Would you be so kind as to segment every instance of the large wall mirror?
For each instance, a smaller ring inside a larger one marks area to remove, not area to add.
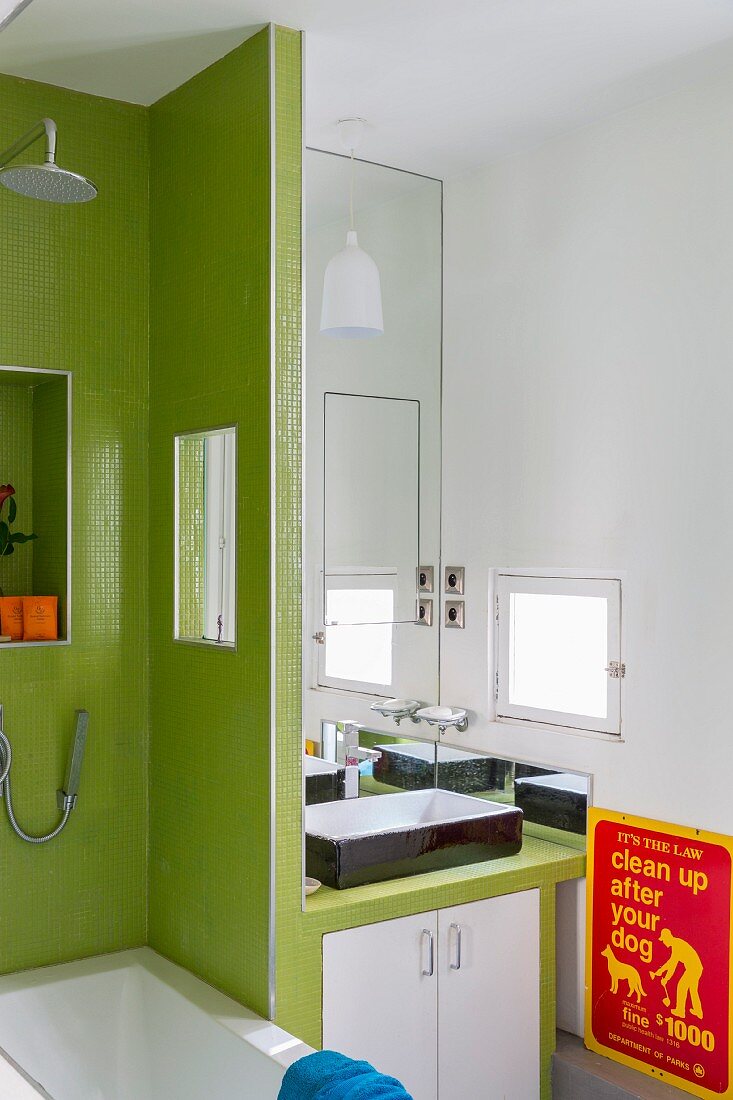
[[[0,366],[0,634],[4,648],[66,644],[71,640],[71,381],[69,372]]]
[[[184,433],[175,437],[175,533],[174,537],[175,577],[174,602],[174,638],[181,642],[234,648],[236,641],[236,458],[237,434],[235,425],[206,431]]]
[[[324,396],[324,598],[323,621],[325,626],[414,623],[417,617],[416,574],[419,558],[419,508],[420,402],[415,400],[327,392]]]
[[[306,319],[304,641],[303,773],[305,874],[327,884],[331,872],[329,838],[342,837],[345,820],[355,836],[401,812],[411,791],[437,800],[465,796],[500,805],[480,812],[522,816],[524,834],[583,850],[591,784],[588,776],[459,748],[434,727],[391,715],[386,700],[415,700],[425,705],[440,704],[439,643],[444,592],[440,557],[442,191],[437,181],[361,161],[356,166],[356,219],[360,246],[375,260],[381,277],[384,334],[371,339],[338,339],[319,331],[325,266],[343,246],[348,223],[349,159],[312,150],[306,153]]]
[[[438,652],[441,446],[442,184],[437,180],[362,161],[355,165],[355,210],[360,246],[375,260],[381,279],[384,334],[372,339],[338,339],[320,332],[324,272],[331,258],[344,246],[349,222],[350,158],[308,149],[305,156],[306,196],[306,253],[305,560],[305,671],[304,738],[319,742],[321,717],[368,719],[372,701],[406,695],[432,703],[438,700]],[[418,566],[434,569],[435,590],[418,593]],[[432,615],[419,616],[419,601],[433,601]]]

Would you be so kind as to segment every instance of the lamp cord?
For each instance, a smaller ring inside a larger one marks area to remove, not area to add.
[[[351,166],[350,187],[350,231],[354,231],[354,176],[355,172],[354,161],[354,148],[352,147],[350,151]]]

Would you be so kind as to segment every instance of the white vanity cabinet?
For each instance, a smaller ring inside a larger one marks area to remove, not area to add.
[[[538,1100],[540,1093],[540,947],[539,890],[535,889],[327,934],[323,938],[323,1047],[368,1060],[381,1071],[398,1077],[416,1100]]]

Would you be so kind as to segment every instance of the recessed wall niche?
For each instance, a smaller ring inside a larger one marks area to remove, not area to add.
[[[70,445],[71,379],[69,372],[0,365],[0,589],[0,636],[12,639],[0,642],[0,648],[66,644],[70,641]],[[36,597],[21,602],[20,597]]]

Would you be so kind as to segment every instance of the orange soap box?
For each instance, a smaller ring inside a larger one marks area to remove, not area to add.
[[[0,598],[0,633],[14,641],[37,641],[58,640],[58,598],[54,596],[8,596]]]
[[[23,596],[23,641],[57,640],[58,635],[58,615],[57,608],[58,600],[56,596]]]
[[[2,596],[0,600],[0,633],[14,641],[22,641],[24,633],[23,610],[23,596]]]

